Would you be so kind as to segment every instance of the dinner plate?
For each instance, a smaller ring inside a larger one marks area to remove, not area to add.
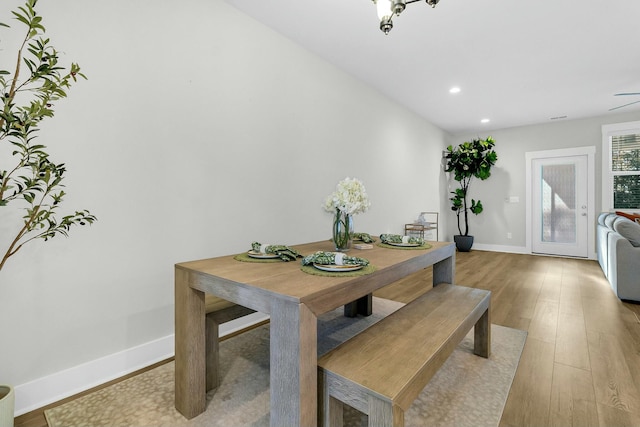
[[[415,247],[422,246],[418,243],[402,243],[388,242],[384,242],[386,243],[393,246],[404,247]]]
[[[345,272],[358,270],[364,267],[361,265],[326,265],[318,264],[314,263],[313,266],[318,269],[323,271],[332,272]]]
[[[266,259],[272,259],[277,258],[280,256],[276,254],[271,254],[258,252],[251,250],[247,252],[248,256],[253,258]]]

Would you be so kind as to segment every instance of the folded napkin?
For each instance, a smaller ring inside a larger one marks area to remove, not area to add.
[[[392,234],[381,234],[380,237],[382,243],[402,243],[417,244],[421,246],[425,243],[424,239],[417,237],[407,236]]]
[[[315,264],[326,265],[360,265],[365,266],[369,265],[369,261],[365,259],[361,258],[348,256],[342,253],[336,252],[327,252],[319,251],[307,256],[302,259],[302,264],[305,265]]]
[[[354,240],[360,240],[364,242],[365,243],[373,243],[374,241],[370,234],[366,233],[353,233],[352,236]]]
[[[252,246],[252,250],[259,253],[272,254],[278,255],[283,261],[290,261],[294,260],[298,257],[303,257],[296,250],[288,246],[282,245],[278,245],[262,244],[258,242],[254,242],[250,245]]]

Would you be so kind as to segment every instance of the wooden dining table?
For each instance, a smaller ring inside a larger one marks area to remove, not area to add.
[[[175,405],[177,410],[190,420],[206,410],[205,359],[205,312],[204,295],[209,294],[270,315],[270,425],[274,427],[291,426],[317,426],[317,316],[363,298],[379,289],[420,270],[433,266],[433,284],[454,283],[455,263],[455,246],[447,242],[428,242],[431,247],[427,249],[410,249],[382,247],[374,244],[372,249],[360,250],[352,249],[346,255],[366,258],[375,269],[372,273],[353,277],[326,277],[302,272],[300,261],[268,263],[239,261],[232,255],[175,264]],[[333,251],[330,240],[291,246],[304,256],[318,251]]]

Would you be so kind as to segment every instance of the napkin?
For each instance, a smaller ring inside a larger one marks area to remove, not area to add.
[[[382,243],[406,243],[423,245],[425,242],[423,238],[408,236],[399,235],[393,234],[381,234],[380,237]]]
[[[348,256],[342,253],[319,251],[307,256],[302,259],[302,264],[305,265],[315,264],[326,265],[360,265],[365,266],[369,265],[369,261],[363,258],[354,257]]]
[[[253,242],[251,245],[253,251],[260,253],[274,254],[278,255],[281,260],[286,261],[290,261],[294,260],[298,257],[303,257],[296,250],[288,246],[280,245],[262,244],[258,242]]]
[[[354,240],[360,240],[364,242],[365,243],[373,243],[374,241],[370,234],[366,233],[353,233],[352,236]]]

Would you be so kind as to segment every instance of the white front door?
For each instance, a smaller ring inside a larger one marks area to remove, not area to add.
[[[588,258],[589,254],[590,210],[589,202],[588,155],[583,155],[531,158],[531,223],[532,253]]]

